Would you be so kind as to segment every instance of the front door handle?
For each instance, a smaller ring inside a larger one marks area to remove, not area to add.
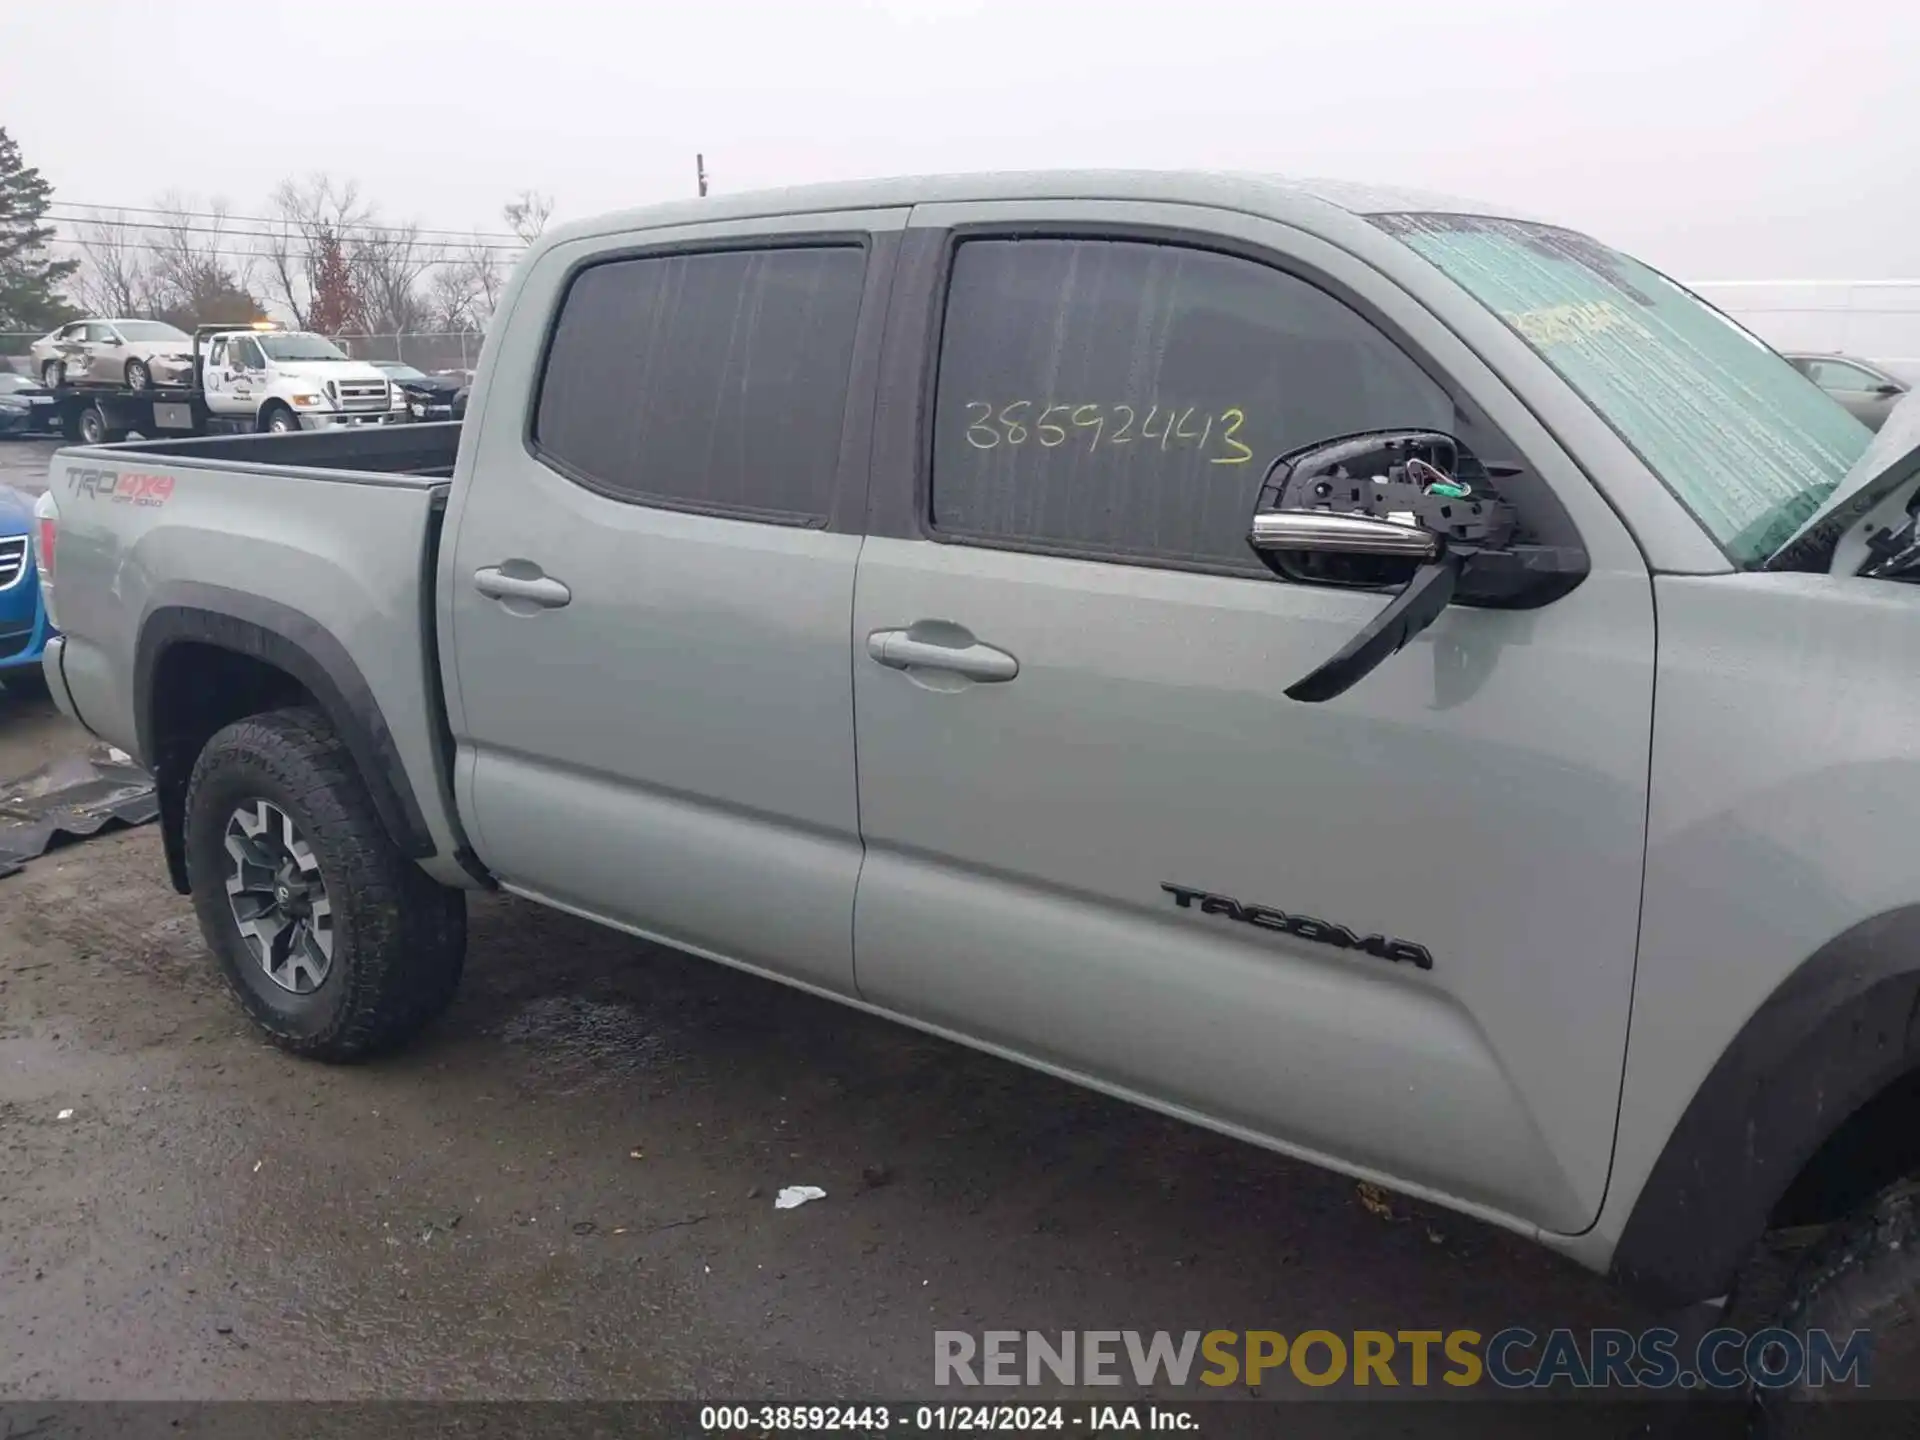
[[[499,567],[490,566],[476,570],[473,577],[474,588],[484,596],[508,602],[518,601],[539,608],[560,608],[571,601],[571,590],[561,581],[544,575],[528,576],[511,574]]]
[[[1013,655],[976,640],[961,627],[940,624],[871,632],[867,644],[869,656],[880,664],[899,670],[918,669],[945,671],[983,682],[1006,682],[1019,675],[1019,663]]]

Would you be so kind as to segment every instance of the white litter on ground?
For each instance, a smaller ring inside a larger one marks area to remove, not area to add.
[[[820,1186],[784,1186],[779,1192],[774,1203],[775,1209],[793,1209],[810,1201],[826,1198],[826,1192]]]
[[[75,1112],[71,1107],[58,1111],[57,1119],[63,1121],[72,1118]]]

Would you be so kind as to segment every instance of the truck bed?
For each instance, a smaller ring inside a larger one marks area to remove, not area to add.
[[[162,772],[165,758],[151,754],[154,694],[165,691],[168,660],[200,642],[228,645],[243,632],[242,650],[293,672],[309,693],[364,738],[355,758],[387,783],[430,871],[449,867],[462,842],[451,809],[433,598],[434,567],[447,488],[458,448],[458,422],[288,434],[197,438],[62,449],[50,462],[49,497],[59,513],[52,603],[62,631],[48,666],[55,695],[85,727]]]
[[[461,421],[332,428],[279,435],[249,434],[135,441],[87,449],[87,454],[150,457],[164,464],[201,461],[274,474],[290,472],[331,473],[334,478],[357,479],[371,475],[412,477],[444,480],[451,476],[457,452]]]

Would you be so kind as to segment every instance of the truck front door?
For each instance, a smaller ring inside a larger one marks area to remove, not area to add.
[[[493,359],[485,407],[468,427],[474,457],[452,503],[439,600],[450,660],[449,710],[457,748],[456,793],[479,855],[506,886],[717,957],[850,992],[853,889],[860,865],[848,634],[859,532],[845,514],[864,490],[865,427],[891,241],[903,215],[785,217],[776,236],[729,224],[650,232],[557,247],[527,275]]]
[[[1654,653],[1650,577],[1630,534],[1522,403],[1419,304],[1351,256],[1274,224],[1177,207],[931,205],[915,211],[886,357],[874,481],[876,514],[860,561],[853,631],[862,833],[868,849],[854,931],[862,997],[1284,1146],[1559,1231],[1589,1225],[1605,1190],[1631,996],[1643,848]],[[1453,433],[1585,547],[1592,570],[1571,594],[1524,612],[1452,606],[1426,633],[1336,700],[1304,704],[1285,692],[1354,637],[1386,602],[1380,594],[1275,579],[1246,542],[1267,468],[1293,449],[1359,431],[1407,428]]]

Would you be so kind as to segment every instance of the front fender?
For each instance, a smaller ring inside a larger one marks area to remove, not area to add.
[[[1863,921],[1821,948],[1768,997],[1724,1050],[1674,1127],[1630,1213],[1613,1257],[1613,1272],[1624,1284],[1665,1309],[1728,1293],[1743,1261],[1793,1180],[1837,1127],[1880,1091],[1920,1064],[1920,904]]]

